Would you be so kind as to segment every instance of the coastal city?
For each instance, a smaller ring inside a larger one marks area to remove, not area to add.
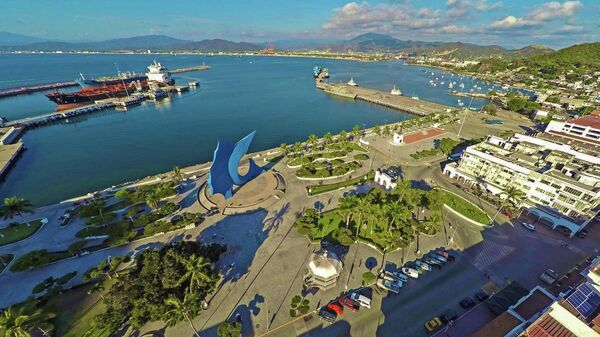
[[[108,0],[107,4],[67,2],[42,3],[9,1],[0,5],[0,203],[0,337],[236,337],[341,336],[416,337],[600,337],[600,33],[598,4],[591,0],[567,1],[498,2],[487,0],[330,2],[198,3],[187,0],[160,6]]]

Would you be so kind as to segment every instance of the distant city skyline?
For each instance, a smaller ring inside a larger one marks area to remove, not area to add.
[[[170,3],[138,0],[128,1],[105,0],[101,3],[65,0],[28,2],[12,0],[4,0],[0,5],[0,30],[31,36],[46,40],[89,41],[154,34],[166,35],[182,39],[195,40],[220,38],[238,41],[259,42],[294,39],[347,39],[363,33],[374,32],[390,35],[403,40],[458,41],[482,44],[497,44],[509,47],[518,47],[531,44],[543,44],[558,48],[578,43],[600,41],[600,2],[592,0],[569,1],[463,0],[402,0],[353,2],[338,0],[319,1],[313,0],[301,1],[283,0],[210,2],[185,0]]]

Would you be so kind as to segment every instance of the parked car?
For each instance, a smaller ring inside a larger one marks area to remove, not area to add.
[[[430,254],[430,257],[439,261],[446,264],[447,260],[445,257],[435,253],[431,253],[433,254]]]
[[[397,279],[405,283],[408,282],[408,276],[399,271],[391,272],[387,271],[385,272],[393,276]]]
[[[460,306],[465,309],[467,309],[473,307],[475,304],[475,302],[472,297],[469,296],[460,301]]]
[[[449,309],[442,315],[440,317],[443,322],[448,323],[455,321],[458,317],[459,317],[456,311],[457,310]]]
[[[328,309],[336,313],[337,316],[341,316],[343,313],[343,308],[341,305],[334,302],[330,302],[332,303],[327,304],[327,309]]]
[[[521,225],[525,228],[531,231],[535,231],[535,226],[532,224],[524,222],[521,222]]]
[[[323,307],[319,310],[318,314],[320,318],[326,321],[331,323],[335,322],[337,318],[337,314],[334,312],[330,310],[325,307]]]
[[[419,277],[419,275],[418,271],[412,268],[408,267],[403,267],[402,269],[402,273],[403,273],[410,277],[415,278],[415,279]]]
[[[354,292],[350,294],[350,298],[355,301],[359,303],[362,307],[365,307],[369,309],[371,308],[371,299],[366,296],[356,292]]]
[[[434,332],[440,329],[445,325],[443,321],[438,317],[436,316],[431,319],[424,324],[425,328],[428,332]]]
[[[442,262],[439,261],[439,260],[431,258],[432,257],[425,257],[423,260],[429,264],[431,266],[440,269],[442,268]]]
[[[540,275],[540,279],[549,285],[553,284],[559,277],[559,276],[555,271],[551,269],[548,269]]]
[[[428,264],[425,262],[418,260],[416,260],[415,263],[418,268],[424,271],[431,271],[432,269],[432,267]]]
[[[489,294],[486,292],[482,290],[481,290],[475,294],[475,297],[481,302],[489,298]]]
[[[342,296],[341,295],[338,299],[338,302],[344,307],[345,307],[354,312],[359,311],[360,308],[360,304],[357,302],[348,297]]]
[[[219,211],[218,207],[211,207],[211,209],[207,211],[206,216],[211,216],[216,214],[220,212]]]
[[[397,294],[399,293],[400,287],[397,283],[387,280],[380,278],[377,281],[377,286],[385,290],[393,292]]]
[[[444,257],[448,260],[448,261],[453,262],[455,261],[455,257],[445,250],[441,249],[439,249],[435,251],[435,253]]]

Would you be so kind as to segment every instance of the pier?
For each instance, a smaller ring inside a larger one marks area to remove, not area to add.
[[[316,81],[316,87],[330,94],[353,99],[357,99],[372,103],[393,109],[416,115],[423,116],[430,114],[444,112],[448,112],[456,108],[448,106],[403,96],[396,96],[382,91],[339,83],[328,83],[321,81]]]
[[[0,179],[7,173],[9,169],[17,159],[19,154],[23,150],[23,145],[20,141],[14,144],[0,145]]]
[[[68,81],[66,82],[59,82],[18,87],[4,89],[0,89],[0,98],[20,95],[25,94],[29,94],[35,92],[64,88],[78,86],[78,83],[74,81]],[[206,70],[211,68],[205,65],[196,66],[176,69],[170,71],[170,73],[183,73],[188,72]]]
[[[17,87],[5,89],[0,89],[0,98],[8,97],[13,96],[32,93],[35,92],[63,88],[77,86],[79,85],[74,81],[70,81],[68,82],[58,82],[54,83],[40,84],[28,86]]]

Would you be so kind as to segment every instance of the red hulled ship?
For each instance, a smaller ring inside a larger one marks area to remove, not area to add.
[[[86,87],[77,92],[62,93],[58,92],[51,93],[46,95],[50,100],[58,104],[56,111],[58,111],[75,108],[87,105],[95,104],[95,101],[110,98],[124,97],[134,92],[148,89],[148,84],[146,80],[133,82],[93,87]]]

